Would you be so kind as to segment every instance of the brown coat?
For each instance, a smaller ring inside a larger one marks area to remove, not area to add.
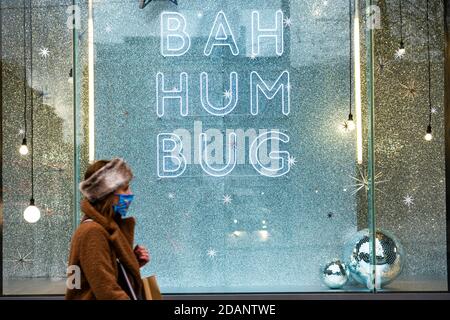
[[[109,220],[98,212],[87,200],[82,200],[81,209],[85,216],[82,220],[90,219],[94,221],[82,222],[74,234],[72,238],[69,260],[69,266],[76,265],[81,268],[81,289],[67,289],[65,299],[70,300],[78,299],[89,300],[127,300],[131,298],[125,291],[127,287],[119,278],[119,269],[116,260],[118,258],[127,271],[128,277],[138,295],[142,294],[143,288],[138,261],[133,250],[135,219],[132,217],[124,219],[120,218]]]

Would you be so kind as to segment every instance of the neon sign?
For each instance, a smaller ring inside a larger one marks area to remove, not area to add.
[[[280,177],[290,172],[289,151],[279,151],[280,143],[287,144],[290,139],[288,135],[277,129],[259,129],[259,135],[254,128],[245,131],[241,129],[227,129],[225,136],[220,129],[210,129],[203,133],[201,122],[195,120],[193,138],[188,129],[177,128],[172,132],[159,133],[157,137],[157,174],[159,178],[175,178],[183,175],[188,165],[199,165],[205,174],[216,177],[223,177],[231,174],[237,165],[244,164],[248,153],[248,161],[259,174],[268,177]],[[182,71],[175,82],[173,75],[170,80],[163,72],[157,72],[156,77],[156,114],[162,121],[169,111],[171,116],[178,114],[182,117],[187,117],[191,109],[189,103],[189,89],[194,79],[198,79],[201,107],[210,116],[224,117],[231,114],[239,104],[240,98],[239,72],[234,71],[229,74],[229,85],[224,94],[224,102],[215,104],[210,101],[210,76],[206,71],[194,76]],[[280,111],[285,117],[291,113],[291,89],[289,70],[280,70],[278,77],[268,76],[252,70],[249,75],[250,80],[247,88],[250,95],[248,111],[251,116],[258,116],[260,112],[260,103],[262,99],[269,100],[280,99]],[[191,50],[191,41],[186,17],[177,12],[163,12],[160,17],[161,54],[165,57],[181,57]],[[284,13],[279,10],[274,12],[272,23],[262,23],[259,11],[253,11],[251,15],[251,53],[253,58],[261,54],[260,43],[265,38],[273,41],[273,54],[280,57],[284,52]],[[236,39],[225,12],[220,10],[216,15],[203,51],[205,57],[210,56],[217,47],[227,48],[233,56],[239,56],[240,52]],[[245,138],[249,138],[249,150],[245,151]],[[168,101],[176,101],[177,110]]]

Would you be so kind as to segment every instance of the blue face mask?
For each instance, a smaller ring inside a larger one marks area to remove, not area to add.
[[[134,195],[132,194],[114,194],[119,197],[119,201],[118,201],[117,205],[113,205],[113,209],[116,214],[120,214],[123,217],[125,217],[127,213],[128,208],[134,198]]]

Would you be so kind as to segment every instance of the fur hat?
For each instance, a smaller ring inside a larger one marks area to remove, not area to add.
[[[80,183],[79,188],[82,194],[90,201],[98,200],[111,193],[131,180],[133,176],[130,168],[122,158],[115,158],[98,170],[87,179]]]

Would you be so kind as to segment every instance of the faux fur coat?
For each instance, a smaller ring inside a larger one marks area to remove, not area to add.
[[[123,219],[119,217],[110,221],[98,212],[87,200],[82,200],[81,209],[85,215],[82,222],[72,237],[69,261],[69,266],[76,265],[80,267],[81,273],[81,288],[67,289],[65,299],[70,300],[130,300],[130,294],[124,279],[120,276],[117,258],[125,268],[129,279],[137,295],[143,297],[143,284],[141,278],[138,261],[133,250],[135,219],[131,217]]]

